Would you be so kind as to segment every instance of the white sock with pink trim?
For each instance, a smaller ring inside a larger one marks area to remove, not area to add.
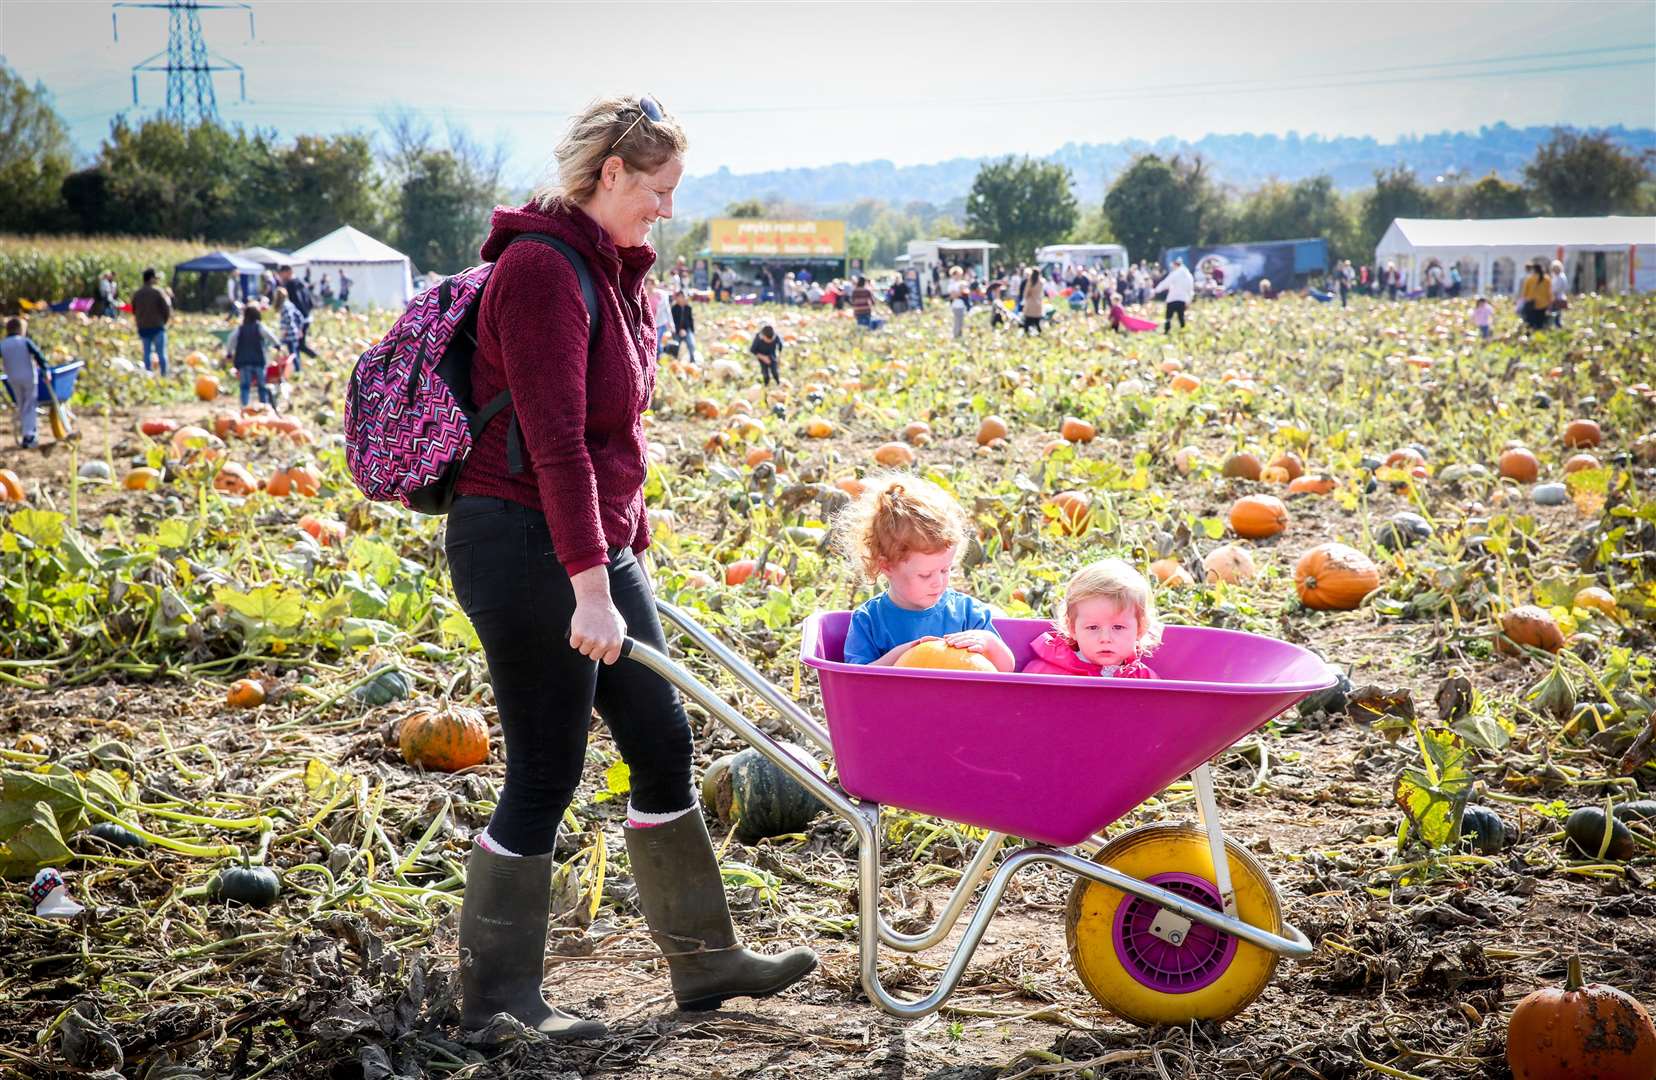
[[[475,839],[478,845],[490,853],[505,857],[518,858],[519,854],[508,849],[497,840],[490,835],[487,828],[476,835]]]
[[[698,809],[696,804],[680,810],[658,813],[643,812],[635,809],[629,801],[626,825],[630,827],[639,829],[656,827],[667,824]]]

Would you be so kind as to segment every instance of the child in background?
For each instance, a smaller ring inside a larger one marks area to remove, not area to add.
[[[945,644],[984,655],[1002,672],[1012,672],[1016,662],[993,626],[991,607],[948,587],[950,575],[966,534],[966,516],[954,499],[936,485],[909,474],[890,474],[872,481],[839,521],[841,543],[856,568],[871,582],[885,577],[888,591],[860,605],[853,614],[843,653],[846,663],[890,666],[921,641],[942,640]]]
[[[266,381],[266,371],[269,363],[266,345],[281,346],[281,342],[261,322],[262,309],[258,303],[249,302],[243,309],[243,321],[226,342],[226,358],[238,372],[240,388],[240,403],[248,406],[252,390],[256,387],[260,402],[274,407],[274,400]]]
[[[780,384],[779,369],[779,355],[783,346],[779,336],[770,324],[763,325],[750,346],[750,352],[758,358],[762,374],[762,385],[767,385],[773,381]]]
[[[1480,294],[1476,299],[1472,318],[1473,324],[1477,326],[1482,340],[1489,340],[1492,335],[1492,325],[1494,310],[1492,305],[1486,296]]]
[[[19,446],[25,450],[37,445],[39,368],[45,368],[45,358],[35,343],[27,337],[27,321],[18,317],[6,319],[4,340],[0,340],[0,358],[7,381],[15,396],[21,425]]]
[[[1055,621],[1055,627],[1032,643],[1034,658],[1022,669],[1026,673],[1150,679],[1158,677],[1143,661],[1161,642],[1162,624],[1156,614],[1152,591],[1146,579],[1120,559],[1106,559],[1081,568],[1069,581]]]

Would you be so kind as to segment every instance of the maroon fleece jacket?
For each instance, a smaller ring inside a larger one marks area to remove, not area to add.
[[[655,387],[655,323],[644,284],[656,255],[650,246],[618,248],[603,228],[577,207],[543,212],[529,204],[519,208],[497,207],[481,255],[497,263],[482,297],[472,372],[474,402],[486,402],[507,386],[523,432],[524,472],[510,475],[506,450],[509,422],[503,414],[487,426],[465,462],[456,490],[463,494],[501,497],[544,512],[559,561],[570,575],[608,562],[608,549],[626,547],[641,552],[650,542],[642,489],[648,465],[641,419]],[[587,349],[589,319],[575,272],[561,253],[542,243],[507,244],[521,232],[542,232],[563,240],[585,255],[602,312],[600,334],[589,361]]]

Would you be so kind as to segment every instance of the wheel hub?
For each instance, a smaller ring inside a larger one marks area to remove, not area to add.
[[[1138,982],[1154,990],[1169,993],[1188,993],[1209,985],[1224,973],[1236,951],[1236,938],[1201,923],[1188,920],[1140,897],[1130,896],[1116,910],[1113,931],[1117,953],[1126,971]],[[1145,880],[1183,898],[1216,911],[1224,910],[1216,885],[1198,876],[1175,871],[1151,876]]]

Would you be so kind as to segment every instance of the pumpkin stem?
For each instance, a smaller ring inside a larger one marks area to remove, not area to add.
[[[1584,982],[1580,957],[1578,953],[1568,959],[1566,980],[1564,989],[1568,992],[1580,991],[1584,986]]]

